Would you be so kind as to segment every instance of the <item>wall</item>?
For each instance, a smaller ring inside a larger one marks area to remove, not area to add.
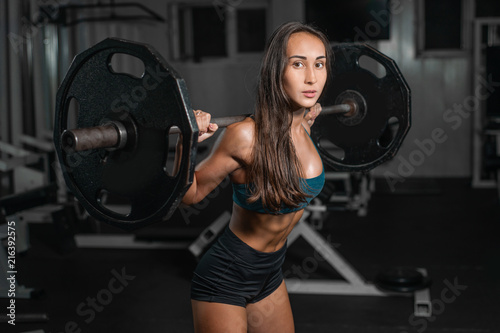
[[[416,2],[411,0],[394,1],[398,6],[393,7],[393,11],[391,27],[391,41],[378,42],[378,49],[396,61],[412,91],[412,127],[396,158],[373,171],[377,175],[392,175],[409,177],[414,176],[445,177],[469,177],[471,173],[471,125],[472,117],[463,118],[461,125],[454,121],[450,122],[444,113],[455,105],[462,105],[470,94],[471,54],[465,57],[453,58],[416,58],[416,26]],[[441,143],[436,143],[434,152],[430,143],[433,131],[443,130]],[[422,148],[421,142],[427,142],[426,148]]]

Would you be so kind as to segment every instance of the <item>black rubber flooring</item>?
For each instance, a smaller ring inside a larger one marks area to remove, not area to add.
[[[377,273],[389,267],[406,266],[426,268],[432,281],[431,294],[435,314],[428,318],[413,318],[413,298],[399,296],[381,297],[306,295],[290,294],[297,332],[380,333],[446,333],[450,332],[471,333],[500,332],[500,203],[495,190],[471,189],[469,181],[464,179],[409,179],[393,192],[386,189],[384,181],[380,179],[370,201],[367,216],[359,217],[353,212],[332,212],[327,216],[321,233],[363,277],[372,281]],[[43,295],[38,299],[16,300],[16,327],[0,322],[0,332],[124,332],[193,332],[189,295],[190,278],[197,261],[187,250],[150,250],[78,249],[72,252],[60,253],[60,241],[52,224],[30,224],[31,249],[17,258],[18,282],[26,286],[43,289]],[[167,240],[184,229],[187,234],[200,230],[225,210],[230,199],[230,187],[226,186],[207,202],[207,207],[176,213],[170,221],[149,227],[138,232],[141,236]],[[284,270],[303,263],[313,255],[313,248],[300,239],[289,248]],[[339,275],[323,262],[297,277],[302,279],[335,278]],[[28,314],[46,314],[49,321],[28,323],[23,321]],[[0,299],[0,313],[5,313],[9,300]],[[122,232],[112,228],[103,227],[101,233]],[[450,285],[455,286],[454,294],[449,293]]]

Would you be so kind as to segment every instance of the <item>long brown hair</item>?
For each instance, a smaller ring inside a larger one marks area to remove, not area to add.
[[[311,26],[296,22],[290,22],[282,25],[275,31],[268,41],[261,66],[257,94],[255,117],[255,141],[252,162],[248,170],[248,182],[254,184],[248,202],[251,203],[261,199],[264,207],[271,212],[278,212],[284,206],[296,208],[309,196],[304,190],[301,181],[303,175],[301,163],[296,155],[290,131],[293,118],[292,111],[292,101],[286,93],[283,84],[283,77],[287,61],[287,47],[290,36],[295,33],[306,32],[320,39],[324,43],[326,54],[326,67],[329,72],[333,54],[328,40],[324,34]]]

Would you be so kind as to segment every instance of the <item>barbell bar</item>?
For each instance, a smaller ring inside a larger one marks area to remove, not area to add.
[[[103,125],[87,128],[82,128],[70,130],[65,130],[62,135],[61,140],[62,149],[66,151],[73,151],[77,152],[82,151],[101,148],[110,149],[120,149],[126,147],[129,136],[125,126],[119,121],[115,120],[113,121],[106,121]],[[359,108],[358,104],[355,101],[349,100],[342,104],[323,107],[320,115],[342,114],[347,117],[355,115]],[[223,128],[235,123],[243,121],[248,115],[220,117],[211,119],[211,122],[217,124],[219,128]],[[181,130],[176,126],[172,126],[169,130],[169,135],[181,134]]]

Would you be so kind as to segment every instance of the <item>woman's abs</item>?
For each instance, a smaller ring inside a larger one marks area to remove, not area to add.
[[[233,203],[233,211],[229,227],[234,234],[244,242],[256,250],[262,252],[275,252],[283,247],[288,236],[303,214],[303,210],[297,211],[292,213],[279,215],[265,214],[253,212],[245,209]]]

